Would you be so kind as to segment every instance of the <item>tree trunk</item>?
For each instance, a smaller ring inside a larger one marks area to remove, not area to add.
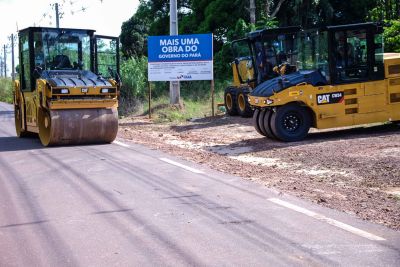
[[[256,7],[255,0],[250,0],[250,23],[255,24],[256,22]]]
[[[396,3],[396,7],[397,19],[400,19],[400,3],[398,0]]]
[[[308,17],[310,6],[310,0],[303,0],[301,7],[301,24],[304,28],[308,28]]]
[[[387,19],[391,19],[391,11],[390,0],[385,0],[385,18]]]
[[[271,17],[275,17],[276,15],[279,11],[282,5],[285,1],[286,0],[280,0],[276,6],[273,12],[272,11]]]
[[[264,9],[265,15],[268,19],[269,18],[271,13],[270,14],[271,10],[271,0],[265,0],[265,4]]]

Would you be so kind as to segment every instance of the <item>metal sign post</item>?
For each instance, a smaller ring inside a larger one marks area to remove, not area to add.
[[[12,66],[12,70],[11,74],[13,82],[15,79],[15,69],[14,52],[14,38],[15,38],[14,34],[11,34],[10,38],[11,40],[11,50],[12,62],[11,60]]]
[[[59,28],[59,4],[57,3],[55,3],[55,7],[56,19],[56,28]]]
[[[214,80],[215,79],[211,80],[211,97],[212,113],[213,118],[215,115],[214,105],[216,104],[214,104],[215,100],[215,95],[214,93],[215,89],[215,85]]]
[[[7,75],[7,66],[6,62],[7,60],[7,56],[6,45],[2,46],[4,47],[4,76],[6,79]]]
[[[149,107],[148,105],[149,113],[149,119],[153,118],[152,117],[151,112],[151,97],[152,99],[151,92],[151,83],[149,80],[148,84],[148,88],[149,92],[148,91],[149,95],[148,103]]]

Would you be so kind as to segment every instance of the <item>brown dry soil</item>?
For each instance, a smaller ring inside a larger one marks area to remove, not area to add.
[[[366,220],[385,225],[398,231],[400,230],[400,126],[396,124],[389,124],[323,131],[312,130],[303,142],[286,143],[268,139],[258,134],[252,125],[252,119],[236,117],[219,116],[214,118],[206,118],[178,124],[156,124],[145,117],[138,116],[121,119],[120,124],[119,138],[124,138],[143,145],[166,152],[186,160],[203,164],[220,171],[249,179],[288,194],[313,201],[322,205],[352,214]]]

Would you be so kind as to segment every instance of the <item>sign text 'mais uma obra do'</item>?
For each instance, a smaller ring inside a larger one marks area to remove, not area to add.
[[[197,34],[195,35],[158,36],[149,36],[148,41],[148,73],[149,81],[178,81],[201,80],[213,80],[213,55],[212,34]]]

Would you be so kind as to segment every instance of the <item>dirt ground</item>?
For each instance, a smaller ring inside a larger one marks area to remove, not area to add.
[[[238,117],[220,116],[213,118],[205,118],[179,124],[155,124],[145,117],[138,116],[121,119],[119,137],[124,138],[149,147],[159,149],[184,159],[203,164],[220,171],[243,177],[276,189],[281,192],[307,199],[325,206],[353,214],[363,219],[382,224],[399,231],[400,227],[400,126],[395,124],[378,125],[331,131],[322,131],[312,130],[306,140],[299,142],[287,143],[270,140],[258,134],[252,125],[252,120]]]

